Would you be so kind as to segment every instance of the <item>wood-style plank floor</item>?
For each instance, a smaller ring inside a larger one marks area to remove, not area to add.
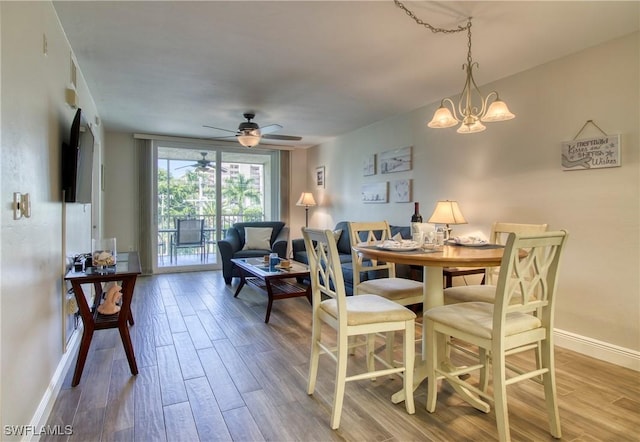
[[[465,403],[447,386],[441,387],[436,412],[430,415],[425,409],[426,385],[422,385],[415,393],[416,415],[407,415],[403,404],[393,405],[389,397],[402,387],[398,377],[347,383],[340,430],[332,431],[329,425],[335,365],[327,356],[322,356],[316,393],[312,397],[305,394],[310,342],[310,305],[304,297],[275,301],[269,325],[263,323],[267,297],[247,286],[234,300],[235,280],[233,287],[225,286],[220,270],[140,277],[136,286],[133,309],[135,323],[131,331],[139,372],[137,376],[131,375],[117,330],[96,331],[80,384],[73,389],[70,385],[74,366],[69,371],[48,421],[50,426],[71,426],[73,435],[43,436],[40,440],[99,441],[332,441],[480,441],[496,439],[495,415],[481,413]],[[564,441],[638,441],[640,433],[640,375],[636,372],[558,348],[556,354],[558,388],[563,437]],[[549,434],[541,386],[532,382],[522,382],[507,388],[512,439],[516,441],[553,441]],[[362,355],[359,351],[348,361],[352,368],[364,368]]]

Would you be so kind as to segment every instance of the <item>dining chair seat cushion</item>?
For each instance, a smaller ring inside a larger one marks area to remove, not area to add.
[[[481,302],[494,303],[495,301],[496,285],[469,285],[467,286],[457,286],[444,289],[444,298],[445,304],[450,304],[464,302]]]
[[[379,279],[373,279],[361,282],[358,286],[358,291],[370,294],[378,295],[393,301],[408,298],[414,296],[422,296],[423,290],[423,286],[422,282],[403,278],[381,278]]]
[[[494,304],[482,302],[465,302],[461,303],[436,307],[429,309],[425,312],[425,317],[435,322],[443,324],[461,331],[467,333],[487,339],[491,339],[493,335],[493,314]],[[541,327],[541,320],[532,314],[517,312],[512,312],[507,314],[504,326],[505,336],[509,336],[535,329]]]
[[[245,244],[242,250],[262,249],[271,250],[271,237],[273,229],[270,227],[245,227]]]
[[[394,302],[376,295],[365,294],[346,298],[347,314],[347,325],[351,326],[385,322],[407,321],[416,318],[415,313],[408,309]],[[328,299],[321,302],[319,307],[328,314],[337,319],[338,317],[338,308],[336,299]]]

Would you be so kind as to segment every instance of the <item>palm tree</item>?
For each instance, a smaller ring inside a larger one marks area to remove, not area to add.
[[[237,213],[242,220],[246,202],[260,204],[262,195],[260,191],[254,187],[254,180],[251,178],[247,178],[241,174],[227,179],[223,187],[222,194],[226,199],[227,207],[235,205],[237,209]]]

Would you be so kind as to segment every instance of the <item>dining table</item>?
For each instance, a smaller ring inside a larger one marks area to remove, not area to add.
[[[447,244],[431,248],[420,247],[412,248],[400,248],[396,249],[385,247],[379,242],[371,242],[354,245],[353,249],[364,257],[369,259],[423,267],[423,314],[430,308],[444,305],[443,284],[443,267],[493,267],[501,264],[504,249],[503,245],[491,244],[479,244],[469,245]],[[414,374],[414,392],[427,376],[426,358],[426,327],[422,326],[422,357],[416,358],[416,364]],[[404,394],[402,390],[392,395],[392,402],[397,403],[404,401]],[[444,362],[453,372],[455,368],[450,362]],[[464,396],[469,396],[463,391],[458,392]],[[471,397],[471,402],[477,402]],[[457,390],[457,386],[451,385]]]

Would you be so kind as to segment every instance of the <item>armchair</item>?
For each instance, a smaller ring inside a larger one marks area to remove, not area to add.
[[[278,221],[266,221],[262,222],[246,222],[236,223],[227,230],[225,238],[217,243],[221,255],[223,275],[226,284],[231,284],[232,278],[240,276],[239,270],[232,264],[231,259],[236,258],[259,257],[274,252],[278,254],[281,258],[286,258],[287,249],[289,234],[289,229],[284,222]],[[269,232],[261,229],[271,229],[270,235],[259,238],[260,234],[264,235]],[[249,232],[249,238],[247,238],[247,232]]]

